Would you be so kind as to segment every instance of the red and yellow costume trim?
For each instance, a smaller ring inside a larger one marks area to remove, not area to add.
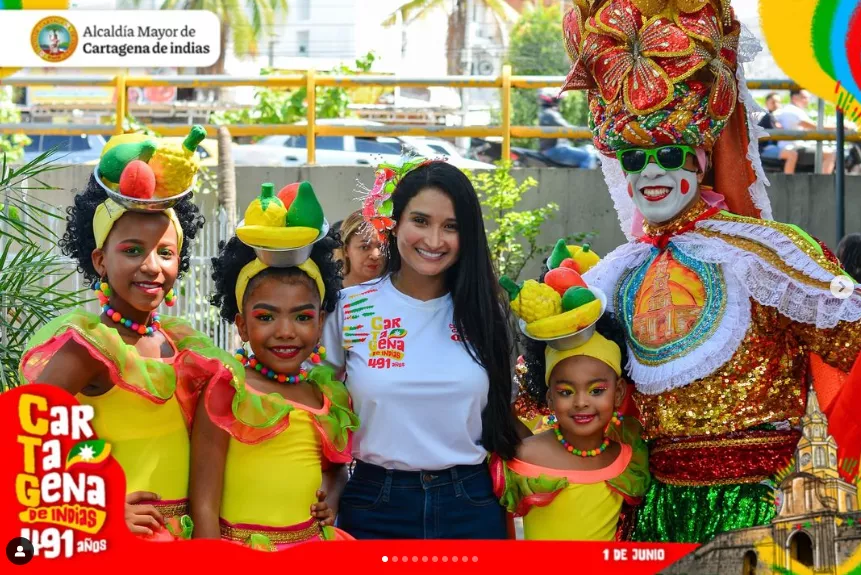
[[[641,427],[635,418],[625,418],[620,432],[614,426],[609,435],[621,444],[620,454],[608,467],[592,471],[576,471],[547,468],[516,459],[505,461],[493,454],[490,459],[491,473],[495,493],[504,507],[516,517],[523,517],[526,539],[589,540],[623,540],[626,536],[627,519],[631,508],[638,505],[650,482],[647,446],[640,438]]]

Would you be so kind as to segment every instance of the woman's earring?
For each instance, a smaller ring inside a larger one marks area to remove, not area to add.
[[[245,341],[242,342],[242,347],[237,348],[234,354],[234,358],[242,364],[244,365],[248,358],[248,354],[245,348]]]
[[[112,291],[107,281],[107,277],[103,279],[99,279],[95,281],[92,287],[93,290],[96,294],[99,300],[100,305],[104,306],[108,304],[109,298],[112,294]]]
[[[613,425],[620,427],[624,418],[624,417],[619,411],[615,410],[612,417],[610,421],[605,428],[604,432],[605,436]]]
[[[324,346],[320,343],[315,346],[314,350],[310,356],[310,359],[313,364],[320,364],[326,357],[326,350]]]

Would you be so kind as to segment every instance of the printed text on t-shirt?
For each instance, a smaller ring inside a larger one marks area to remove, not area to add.
[[[393,318],[384,318],[380,316],[373,316],[371,320],[371,336],[368,341],[369,349],[368,367],[383,369],[388,368],[401,367],[405,365],[403,361],[405,354],[405,342],[407,331],[401,325],[402,321],[401,317]]]

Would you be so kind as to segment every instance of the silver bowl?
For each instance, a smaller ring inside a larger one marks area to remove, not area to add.
[[[124,196],[105,185],[99,174],[97,165],[94,171],[94,175],[97,182],[110,198],[128,210],[142,212],[162,212],[174,206],[181,200],[193,192],[197,180],[197,175],[195,174],[191,186],[179,194],[168,198],[143,199]]]
[[[596,328],[597,320],[591,324],[576,332],[571,334],[549,338],[538,338],[529,334],[526,327],[526,322],[520,318],[518,323],[521,331],[525,336],[533,340],[546,342],[547,345],[559,351],[570,350],[584,345],[592,336],[595,332]],[[607,308],[607,298],[603,291],[595,287],[587,288],[592,292],[601,303],[601,310],[598,319],[604,314]]]
[[[247,245],[253,248],[258,259],[265,264],[271,267],[294,267],[299,265],[309,259],[314,245],[328,234],[330,227],[328,221],[324,218],[323,224],[317,238],[307,245],[298,248],[276,249],[259,246],[244,242]],[[238,223],[237,227],[244,226],[244,219]]]

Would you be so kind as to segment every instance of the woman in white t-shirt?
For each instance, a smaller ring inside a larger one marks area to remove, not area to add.
[[[322,340],[328,351],[327,363],[346,371],[346,382],[361,423],[352,445],[356,467],[340,498],[338,525],[359,539],[501,539],[506,537],[505,513],[494,494],[485,460],[489,450],[509,459],[519,442],[511,409],[511,341],[486,239],[479,201],[469,179],[451,164],[435,161],[378,170],[377,185],[365,204],[365,214],[389,245],[388,273],[380,279],[344,289],[337,309],[327,320]],[[384,191],[388,182],[397,183],[393,193]]]

